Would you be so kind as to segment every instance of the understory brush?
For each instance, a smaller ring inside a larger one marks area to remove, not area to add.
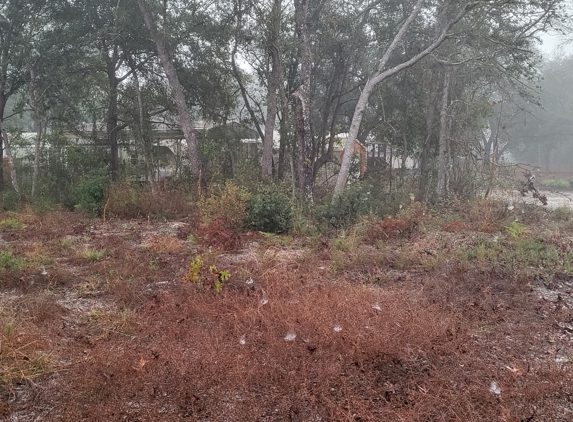
[[[197,213],[195,205],[190,201],[191,197],[181,189],[172,189],[160,183],[154,193],[150,186],[138,184],[127,181],[112,184],[107,191],[106,201],[104,205],[106,216],[110,217],[127,218],[136,218],[175,219],[192,217]]]

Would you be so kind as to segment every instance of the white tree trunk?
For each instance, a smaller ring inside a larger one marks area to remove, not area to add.
[[[157,31],[151,10],[145,0],[138,0],[138,5],[143,17],[151,38],[155,45],[170,86],[173,100],[177,108],[181,127],[187,143],[190,166],[191,173],[196,176],[200,176],[200,164],[198,154],[198,144],[193,125],[193,120],[187,106],[183,88],[180,82],[174,65],[164,41]]]
[[[439,145],[438,156],[438,178],[437,189],[438,197],[443,200],[447,198],[447,119],[447,115],[449,94],[451,71],[447,66],[444,71],[444,76],[440,117]]]
[[[334,191],[333,203],[345,187],[348,178],[351,161],[354,149],[354,144],[357,138],[362,118],[370,96],[377,85],[383,81],[407,68],[411,67],[439,47],[448,35],[448,31],[471,10],[477,6],[481,2],[474,2],[467,5],[445,25],[444,29],[438,34],[432,43],[421,52],[404,62],[386,70],[386,65],[398,45],[405,36],[410,25],[419,14],[425,0],[418,0],[415,5],[410,14],[403,24],[379,62],[376,71],[369,77],[356,105],[352,120],[348,138],[346,142],[340,170]]]
[[[16,192],[20,197],[20,191],[16,172],[13,157],[11,151],[11,143],[8,139],[7,133],[5,132],[3,128],[0,128],[2,130],[5,141],[5,145],[4,148],[9,162],[11,179],[12,184]]]

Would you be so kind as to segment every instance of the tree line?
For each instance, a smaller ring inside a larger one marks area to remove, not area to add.
[[[232,172],[223,169],[236,158],[232,139],[206,137],[197,131],[197,120],[224,125],[234,120],[254,129],[262,141],[262,152],[255,164],[260,180],[279,180],[290,176],[300,196],[310,198],[323,167],[340,160],[333,189],[335,198],[344,190],[349,177],[355,142],[374,141],[388,146],[405,163],[405,157],[415,157],[419,171],[417,199],[443,198],[475,188],[466,176],[479,168],[493,165],[502,148],[494,143],[493,133],[505,125],[500,107],[508,98],[534,102],[541,58],[536,47],[540,34],[567,21],[564,0],[263,0],[76,0],[5,0],[0,6],[0,151],[10,168],[12,189],[32,200],[44,191],[59,192],[58,183],[73,183],[70,162],[76,163],[77,176],[104,167],[113,181],[126,177],[119,158],[119,145],[125,137],[133,140],[151,185],[157,161],[152,128],[161,123],[180,128],[186,145],[185,171],[194,179]],[[11,149],[16,138],[9,133],[20,129],[25,118],[35,130],[32,165],[26,189],[19,186]],[[84,158],[61,134],[76,131],[88,123],[93,130],[93,146],[105,144],[105,153]],[[335,156],[337,134],[347,133],[342,157]],[[0,170],[0,188],[4,192],[9,186]],[[278,152],[273,143],[274,131],[280,133]],[[102,125],[104,136],[96,135],[96,125]],[[47,181],[40,189],[39,178]]]

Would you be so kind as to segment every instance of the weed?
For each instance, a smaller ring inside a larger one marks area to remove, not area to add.
[[[0,269],[5,270],[20,270],[24,268],[26,261],[22,258],[16,257],[9,251],[4,250],[0,250]]]
[[[573,217],[573,211],[571,208],[563,206],[564,207],[558,207],[553,211],[553,215],[556,220],[561,221],[568,221],[572,219]]]
[[[26,229],[27,225],[22,223],[16,219],[14,218],[10,218],[0,221],[0,230],[5,231],[16,231]]]
[[[186,241],[191,244],[196,244],[195,236],[193,234],[189,234],[187,237]]]
[[[239,187],[228,181],[223,187],[214,187],[208,196],[198,203],[203,223],[208,224],[218,220],[222,222],[227,229],[236,230],[241,228],[246,215],[247,203],[250,196],[249,192],[244,188]]]
[[[200,273],[202,270],[204,265],[201,258],[198,254],[192,262],[189,265],[188,271],[186,275],[183,279],[183,282],[193,282],[197,283],[200,282]]]
[[[159,262],[157,259],[152,259],[149,264],[149,269],[153,270],[154,271],[159,270],[160,267]]]
[[[82,254],[83,258],[91,262],[96,262],[100,261],[104,258],[106,251],[105,249],[100,249],[87,247],[83,249]]]
[[[528,232],[528,230],[525,225],[516,221],[513,221],[510,225],[505,227],[505,230],[515,239],[522,237],[522,236]]]
[[[207,273],[204,272],[204,264],[199,254],[190,264],[186,275],[183,279],[183,282],[189,282],[198,283],[203,282],[203,285],[212,285],[217,293],[223,289],[223,282],[228,280],[230,277],[230,272],[227,270],[220,270],[214,265],[210,265]]]

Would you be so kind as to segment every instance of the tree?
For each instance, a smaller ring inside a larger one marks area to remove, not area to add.
[[[379,60],[375,70],[371,72],[358,100],[353,116],[348,139],[346,144],[341,168],[335,189],[335,197],[340,194],[345,185],[355,142],[369,97],[381,82],[414,65],[439,48],[446,39],[456,37],[471,47],[473,36],[485,27],[484,22],[490,20],[491,27],[485,37],[502,49],[514,48],[511,54],[505,54],[502,59],[498,59],[497,66],[509,70],[514,64],[520,50],[524,56],[537,31],[543,30],[551,21],[556,19],[561,1],[517,1],[513,2],[499,1],[484,2],[480,1],[445,1],[438,9],[427,8],[424,0],[418,0],[412,8],[408,16],[403,22]],[[404,40],[413,22],[420,19],[422,10],[424,10],[424,21],[434,25],[434,35],[426,40],[426,47],[417,53],[402,57],[395,63],[389,64],[391,58],[397,55],[397,48]],[[450,33],[453,27],[463,20],[468,22],[461,34]],[[429,137],[433,128],[433,113],[429,113],[428,120]],[[435,104],[435,100],[430,100],[428,105]],[[504,35],[505,39],[499,36]]]
[[[151,9],[145,0],[138,0],[138,5],[148,29],[150,37],[156,46],[158,54],[169,83],[173,100],[177,108],[180,124],[187,142],[188,151],[191,173],[196,176],[200,176],[200,163],[198,153],[198,144],[194,128],[192,117],[188,109],[183,88],[181,84],[169,50],[163,37],[158,32]]]

